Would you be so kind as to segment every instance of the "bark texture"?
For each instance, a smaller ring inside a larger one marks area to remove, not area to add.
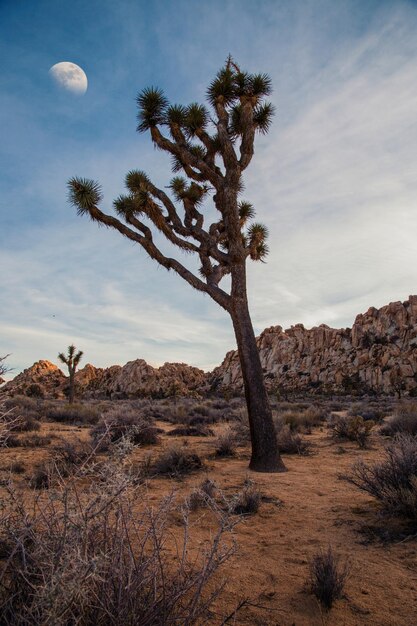
[[[232,306],[231,315],[237,343],[249,419],[252,447],[251,461],[249,466],[251,470],[261,472],[281,472],[286,470],[278,450],[276,434],[269,400],[265,385],[261,363],[255,335],[250,317],[246,292],[246,280],[244,274],[244,266],[239,266],[232,273]]]

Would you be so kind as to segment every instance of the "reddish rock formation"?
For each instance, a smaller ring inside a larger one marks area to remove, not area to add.
[[[411,296],[404,303],[395,302],[378,309],[372,307],[365,313],[357,316],[352,329],[333,329],[324,324],[307,330],[300,323],[284,331],[280,325],[266,329],[257,340],[267,383],[270,388],[277,386],[286,389],[328,391],[372,390],[378,392],[393,392],[401,389],[410,391],[417,388],[417,296]],[[237,351],[230,351],[223,362],[211,375],[211,383],[218,386],[229,386],[242,389],[242,382]]]
[[[89,364],[77,373],[76,378],[77,384],[84,394],[113,396],[124,395],[129,397],[142,396],[162,397],[174,395],[188,396],[203,391],[207,384],[207,375],[200,369],[181,363],[166,363],[159,368],[155,368],[148,364],[143,359],[127,362],[123,367],[115,366],[105,369],[95,368]]]
[[[372,307],[365,313],[357,316],[352,329],[333,329],[324,324],[307,330],[300,323],[284,331],[281,326],[269,327],[257,339],[268,388],[281,388],[285,390],[306,390],[319,392],[368,391],[395,393],[399,391],[417,392],[417,296],[411,296],[404,303],[395,302],[378,309]],[[97,368],[89,364],[76,373],[77,394],[81,397],[136,397],[141,396],[162,397],[174,395],[193,395],[207,391],[209,387],[230,387],[241,391],[242,382],[237,352],[232,350],[226,356],[222,364],[209,375],[197,368],[180,363],[166,363],[159,368],[154,368],[141,359],[129,362],[123,366],[114,365],[108,368]],[[39,361],[1,387],[0,393],[26,393],[29,385],[35,383],[41,386],[47,397],[62,397],[68,384],[67,378],[57,366],[47,361]]]
[[[57,366],[46,360],[39,360],[30,367],[26,369],[18,375],[12,380],[5,384],[1,389],[1,393],[17,395],[20,394],[32,393],[28,388],[32,385],[39,385],[38,395],[44,394],[51,397],[62,397],[63,393],[62,390],[67,384],[67,378]],[[32,390],[33,395],[37,395],[35,389]]]

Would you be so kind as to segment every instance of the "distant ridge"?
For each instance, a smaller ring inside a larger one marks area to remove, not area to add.
[[[271,389],[317,393],[402,393],[417,394],[417,295],[412,295],[404,302],[393,302],[378,309],[371,307],[366,313],[357,315],[352,328],[334,329],[324,324],[307,330],[302,324],[297,324],[284,331],[280,325],[265,329],[257,340],[267,386]],[[210,390],[229,389],[242,392],[243,385],[237,351],[228,352],[222,364],[209,373],[183,363],[166,363],[159,368],[154,368],[141,359],[131,361],[123,366],[115,365],[108,368],[97,368],[89,363],[76,373],[78,395],[85,398],[166,397],[177,395],[185,396],[203,394]],[[0,394],[36,394],[37,390],[47,397],[63,398],[69,380],[57,366],[42,359],[1,387]]]

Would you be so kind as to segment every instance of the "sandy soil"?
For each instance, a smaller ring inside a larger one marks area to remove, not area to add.
[[[313,454],[307,457],[283,455],[289,472],[281,474],[256,474],[248,471],[249,448],[241,448],[235,459],[217,459],[213,457],[213,438],[176,438],[175,442],[199,453],[205,460],[205,469],[180,481],[162,478],[149,480],[145,489],[148,501],[157,501],[173,490],[182,499],[207,476],[228,496],[240,490],[248,477],[253,480],[264,496],[259,512],[242,520],[234,529],[238,550],[220,573],[227,580],[226,592],[214,607],[213,624],[221,624],[218,615],[230,615],[240,600],[247,599],[251,604],[243,608],[226,623],[239,624],[294,626],[336,625],[411,626],[417,624],[417,539],[411,537],[383,542],[368,531],[376,526],[383,529],[387,522],[381,518],[374,501],[341,478],[356,460],[377,461],[384,443],[377,433],[373,436],[371,450],[359,450],[355,443],[337,444],[330,440],[325,429],[315,429],[311,435],[304,435],[313,445]],[[346,588],[346,598],[337,601],[328,614],[322,612],[318,603],[305,589],[311,557],[321,548],[325,549],[330,545],[343,558],[350,561],[350,573]],[[27,469],[26,474],[14,478],[23,488],[35,464],[48,455],[48,448],[16,448],[2,451],[0,458],[1,477],[5,478],[5,468],[14,460],[22,461]],[[54,434],[51,446],[60,440],[89,439],[89,429],[43,423],[41,434]],[[192,513],[193,541],[203,541],[210,526],[209,512],[202,509]],[[161,445],[134,450],[131,461],[138,462],[149,452],[156,456],[162,447],[172,445],[173,438],[163,436]],[[164,431],[173,428],[165,423],[157,423]]]

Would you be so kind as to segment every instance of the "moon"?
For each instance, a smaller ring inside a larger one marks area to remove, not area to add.
[[[78,95],[83,95],[87,91],[88,83],[87,77],[83,69],[74,63],[64,61],[66,62],[60,62],[52,66],[48,72],[56,84],[66,90]]]

